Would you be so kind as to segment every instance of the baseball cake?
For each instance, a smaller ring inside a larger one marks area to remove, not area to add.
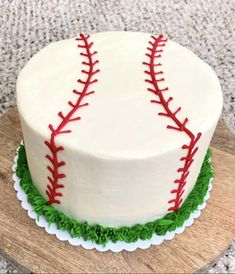
[[[102,244],[112,241],[134,242],[139,239],[149,239],[155,234],[161,235],[174,230],[182,224],[204,199],[213,172],[210,162],[210,151],[208,147],[222,109],[222,94],[218,78],[210,66],[185,47],[167,39],[163,36],[137,32],[105,32],[90,35],[80,34],[75,38],[51,43],[32,57],[20,73],[17,82],[17,102],[23,133],[24,142],[20,147],[17,168],[17,174],[21,181],[21,185],[38,216],[44,215],[49,223],[55,222],[59,229],[68,231],[72,237],[79,237]]]

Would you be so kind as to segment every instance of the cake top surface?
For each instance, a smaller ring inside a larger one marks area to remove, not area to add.
[[[163,105],[155,102],[151,103],[150,100],[157,100],[156,94],[148,90],[152,84],[144,80],[151,80],[151,75],[143,71],[151,69],[142,62],[151,63],[146,53],[151,55],[151,42],[155,41],[150,34],[137,32],[105,32],[90,35],[87,42],[90,47],[90,53],[98,52],[90,57],[92,62],[99,61],[93,68],[95,74],[91,80],[99,80],[89,84],[76,81],[80,79],[85,82],[89,74],[88,57],[84,55],[88,51],[75,38],[52,43],[43,49],[30,59],[19,75],[17,83],[17,102],[21,117],[27,125],[43,136],[46,141],[50,136],[51,132],[47,125],[51,124],[55,128],[61,124],[60,112],[64,118],[73,109],[81,94],[77,94],[85,88],[87,93],[91,91],[96,92],[82,98],[80,105],[85,105],[76,109],[70,119],[81,117],[81,120],[73,120],[63,130],[71,130],[71,134],[62,134],[58,137],[57,142],[73,149],[99,157],[110,158],[138,158],[151,157],[158,153],[163,153],[177,148],[188,140],[186,134],[178,134],[177,130],[170,130],[166,127],[172,124],[169,118],[158,114],[165,111]],[[161,66],[155,66],[156,79],[160,80],[157,84],[160,90],[164,90],[167,86],[170,90],[162,91],[172,113],[181,108],[177,113],[177,119],[183,122],[187,116],[187,125],[193,132],[202,132],[214,125],[220,115],[222,104],[222,95],[218,78],[209,66],[189,50],[172,41],[168,40],[162,48],[158,47],[160,57],[154,58],[155,65],[161,62]]]

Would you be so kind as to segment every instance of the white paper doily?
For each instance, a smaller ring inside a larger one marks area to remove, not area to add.
[[[134,243],[127,243],[119,241],[116,243],[109,241],[105,246],[99,245],[90,241],[86,241],[81,238],[72,238],[70,234],[66,231],[58,230],[56,224],[54,223],[49,226],[49,225],[45,218],[42,215],[38,220],[37,214],[33,211],[32,207],[27,200],[27,196],[20,186],[20,180],[15,173],[17,164],[18,154],[18,147],[17,153],[14,159],[14,163],[12,167],[13,173],[12,180],[13,178],[14,188],[17,193],[17,198],[21,201],[21,205],[27,212],[29,217],[35,220],[36,223],[39,227],[43,227],[47,233],[54,235],[61,241],[68,241],[72,245],[77,246],[81,245],[84,249],[95,249],[102,252],[110,250],[114,252],[119,252],[123,250],[129,251],[133,251],[138,248],[145,249],[149,248],[152,245],[159,245],[165,240],[171,240],[175,235],[184,232],[185,228],[190,226],[194,223],[194,219],[199,217],[201,213],[202,209],[206,208],[206,202],[210,197],[210,192],[212,188],[212,178],[210,181],[208,191],[204,198],[204,202],[198,206],[197,210],[191,213],[189,219],[185,221],[182,227],[178,228],[174,231],[168,232],[163,236],[153,235],[151,239],[147,240],[139,240]]]

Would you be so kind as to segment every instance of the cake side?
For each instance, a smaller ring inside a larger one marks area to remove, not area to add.
[[[59,171],[67,176],[59,179],[63,183],[62,196],[58,196],[60,203],[52,205],[78,220],[112,226],[132,225],[138,223],[144,223],[161,217],[167,213],[170,207],[168,202],[173,199],[174,181],[179,177],[180,159],[185,155],[181,147],[189,141],[186,135],[167,128],[169,121],[157,113],[164,111],[162,104],[150,104],[154,97],[146,90],[149,88],[144,71],[146,69],[143,64],[146,60],[146,49],[151,38],[149,34],[116,32],[91,35],[90,39],[97,54],[100,72],[96,76],[98,80],[92,87],[96,92],[85,101],[90,105],[79,109],[79,115],[82,119],[68,125],[72,133],[58,135],[57,146],[63,146],[64,150],[59,152],[60,159],[66,163]],[[71,91],[81,87],[77,81],[83,69],[84,56],[80,55],[85,48],[77,48],[76,39],[53,43],[37,54],[22,71],[17,84],[17,97],[30,171],[34,182],[45,198],[50,173],[47,169],[48,161],[48,148],[44,145],[45,140],[50,140],[49,124],[59,125],[62,119],[56,113],[69,113],[71,105],[66,101],[75,102],[78,94]],[[166,83],[169,88],[167,98],[173,97],[171,109],[182,108],[177,117],[181,122],[187,116],[189,126],[195,134],[200,132],[201,136],[197,146],[198,150],[194,156],[184,189],[181,204],[194,186],[205,154],[221,110],[222,100],[218,79],[210,68],[190,51],[168,40],[161,57],[162,68]],[[35,101],[36,105],[31,104]]]
[[[162,218],[143,224],[137,224],[133,226],[116,228],[110,227],[105,227],[99,224],[91,225],[86,222],[80,222],[70,218],[60,211],[56,210],[53,206],[49,206],[46,199],[41,195],[33,183],[28,168],[24,145],[22,144],[19,149],[17,154],[18,158],[17,161],[16,174],[15,174],[20,181],[20,188],[25,192],[28,202],[32,207],[34,212],[39,219],[42,215],[48,226],[52,223],[57,226],[58,232],[62,231],[66,231],[66,237],[69,241],[70,236],[75,239],[76,243],[81,238],[86,241],[90,241],[103,246],[110,244],[116,243],[120,246],[120,242],[133,243],[139,240],[151,240],[157,236],[162,236],[166,235],[170,232],[174,232],[177,228],[184,227],[186,221],[196,212],[200,212],[200,207],[208,198],[207,194],[211,187],[210,183],[213,176],[213,170],[211,164],[211,152],[209,148],[204,159],[202,167],[196,183],[193,189],[178,211],[174,211],[167,214]],[[61,233],[59,237],[61,240]]]

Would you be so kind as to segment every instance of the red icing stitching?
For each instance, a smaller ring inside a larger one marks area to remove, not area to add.
[[[161,77],[156,78],[158,75],[163,76],[163,71],[155,71],[155,68],[160,67],[162,63],[155,63],[155,60],[161,58],[161,53],[164,51],[160,48],[164,47],[167,40],[163,38],[163,34],[157,37],[151,35],[152,41],[149,41],[149,47],[147,47],[148,53],[145,54],[149,58],[149,62],[143,62],[143,64],[147,66],[148,69],[144,71],[149,78],[144,80],[152,86],[146,90],[157,96],[157,100],[151,100],[151,103],[160,104],[164,109],[164,111],[158,113],[159,116],[163,116],[169,118],[174,123],[171,125],[167,125],[167,128],[184,133],[188,136],[189,140],[189,144],[184,144],[181,149],[186,150],[186,155],[179,160],[183,162],[183,166],[177,169],[177,172],[180,173],[179,177],[173,182],[179,185],[170,192],[176,196],[167,202],[173,205],[167,211],[174,211],[178,210],[182,202],[182,196],[184,192],[184,187],[186,183],[186,180],[190,172],[190,167],[194,160],[193,158],[198,150],[198,146],[197,148],[196,145],[202,134],[197,132],[196,137],[191,130],[186,126],[189,121],[187,117],[181,121],[177,118],[177,114],[181,111],[181,107],[179,107],[175,110],[170,110],[170,103],[173,99],[173,97],[166,98],[165,93],[169,88],[160,88],[158,82],[164,82],[165,78]]]
[[[82,117],[74,117],[75,112],[80,108],[90,105],[87,103],[83,103],[83,99],[88,96],[94,93],[94,91],[88,91],[91,85],[98,81],[97,79],[94,79],[94,75],[98,73],[100,70],[95,68],[95,67],[99,61],[95,60],[93,56],[97,54],[97,51],[91,51],[94,43],[89,41],[89,34],[87,37],[80,33],[80,37],[75,39],[81,43],[77,46],[85,51],[80,53],[81,56],[85,57],[86,61],[81,62],[85,68],[81,72],[87,77],[83,80],[79,79],[76,81],[82,85],[81,91],[73,90],[73,91],[78,97],[76,103],[69,101],[68,103],[71,109],[65,116],[61,111],[57,114],[61,119],[60,124],[56,128],[51,124],[48,126],[51,132],[50,140],[45,142],[45,143],[49,149],[51,154],[47,154],[45,157],[49,160],[50,164],[47,168],[51,174],[48,178],[49,183],[47,187],[46,193],[48,197],[48,205],[55,203],[60,204],[61,202],[58,197],[62,197],[64,195],[57,190],[64,188],[64,184],[59,181],[67,176],[65,174],[60,172],[60,167],[64,166],[66,163],[58,159],[58,152],[64,150],[64,146],[56,146],[56,137],[62,134],[71,133],[71,130],[64,128],[71,122],[78,121]]]

